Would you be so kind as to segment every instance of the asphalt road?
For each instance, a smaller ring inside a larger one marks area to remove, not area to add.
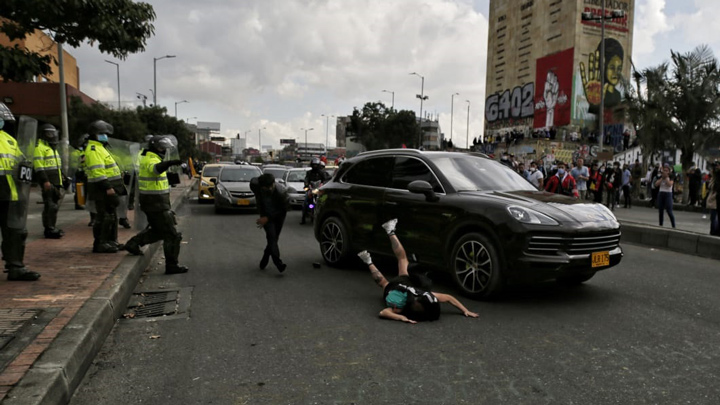
[[[180,261],[192,267],[189,274],[164,276],[158,259],[137,289],[193,287],[189,316],[150,322],[138,319],[119,321],[72,400],[73,405],[146,403],[155,404],[576,404],[716,404],[720,402],[720,293],[720,268],[717,261],[626,245],[623,264],[598,275],[584,286],[570,288],[551,283],[513,288],[500,299],[490,303],[462,299],[470,309],[480,313],[480,319],[465,318],[451,307],[445,308],[440,321],[414,325],[377,318],[382,307],[381,292],[362,266],[347,269],[313,268],[311,263],[322,261],[310,227],[298,225],[300,212],[290,213],[279,242],[289,269],[281,276],[271,264],[265,271],[257,268],[264,242],[264,233],[254,227],[255,214],[214,215],[212,207],[191,202],[182,210],[180,227],[186,237]],[[443,277],[436,277],[435,290],[454,293],[452,285]],[[394,275],[392,266],[382,265],[387,275]]]

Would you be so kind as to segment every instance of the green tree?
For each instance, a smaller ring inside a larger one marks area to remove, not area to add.
[[[403,144],[408,145],[415,145],[419,128],[413,111],[404,110],[399,111],[387,108],[383,103],[375,102],[369,102],[360,110],[354,109],[347,127],[348,137],[355,142],[361,143],[368,150],[373,150],[399,147]]]
[[[10,40],[21,40],[38,29],[51,35],[56,42],[76,47],[87,41],[98,46],[100,51],[114,56],[119,59],[125,59],[129,54],[144,51],[146,42],[155,33],[152,23],[156,16],[152,6],[143,2],[136,3],[130,0],[85,0],[81,1],[61,0],[3,0],[3,4],[0,8],[0,32],[8,36]],[[14,46],[12,47],[0,47],[0,75],[6,81],[24,82],[29,81],[36,75],[46,75],[50,73],[51,58]]]

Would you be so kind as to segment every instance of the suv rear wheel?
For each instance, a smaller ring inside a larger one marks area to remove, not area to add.
[[[486,299],[497,293],[501,286],[501,262],[496,249],[490,240],[484,235],[477,233],[468,233],[460,238],[454,245],[451,258],[451,269],[454,280],[464,295],[477,299]]]
[[[337,266],[346,260],[350,253],[350,245],[349,234],[345,225],[338,217],[329,217],[322,224],[320,236],[320,245],[321,253],[326,263],[331,266]]]

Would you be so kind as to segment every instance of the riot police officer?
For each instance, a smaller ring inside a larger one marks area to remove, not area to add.
[[[170,186],[166,172],[170,166],[177,166],[181,164],[181,160],[171,160],[163,161],[161,157],[165,154],[166,150],[173,146],[170,140],[161,136],[154,136],[148,143],[147,147],[141,154],[139,174],[138,179],[140,208],[146,214],[148,227],[133,237],[124,245],[124,249],[134,255],[142,255],[141,246],[163,240],[163,246],[166,263],[166,274],[176,274],[188,272],[188,268],[178,264],[182,234],[177,231],[175,215],[171,210],[170,193]]]
[[[56,239],[61,238],[65,233],[61,230],[56,228],[57,216],[60,204],[64,196],[64,190],[63,177],[61,171],[61,160],[57,151],[58,139],[58,133],[54,126],[50,124],[45,124],[40,128],[39,135],[34,152],[33,166],[34,172],[34,178],[39,186],[43,189],[41,190],[44,207],[42,214],[42,220],[45,238]]]
[[[322,181],[320,182],[325,183],[330,179],[330,175],[323,170],[323,166],[319,158],[313,157],[310,164],[311,170],[307,171],[306,175],[304,180],[305,188],[311,187],[312,182]],[[302,216],[300,224],[305,224],[306,222],[305,218],[307,214],[309,202],[308,193],[306,193],[305,201],[302,208]]]
[[[0,227],[2,235],[2,243],[1,247],[5,268],[8,273],[7,279],[11,281],[34,281],[41,277],[39,273],[27,269],[24,264],[25,241],[27,237],[27,231],[24,225],[24,221],[14,221],[11,216],[19,211],[12,205],[23,204],[27,205],[28,201],[20,201],[16,175],[18,163],[25,158],[15,139],[3,130],[6,122],[15,122],[15,118],[10,111],[4,104],[0,102],[0,162]],[[24,207],[26,214],[27,206]]]
[[[93,231],[94,240],[93,247],[93,253],[116,253],[120,247],[117,241],[117,230],[118,222],[116,210],[119,204],[119,197],[127,194],[120,169],[112,156],[105,148],[109,135],[113,133],[113,126],[99,119],[91,124],[88,129],[89,139],[85,151],[85,160],[84,167],[88,182],[90,199],[94,200],[96,211],[96,216]]]

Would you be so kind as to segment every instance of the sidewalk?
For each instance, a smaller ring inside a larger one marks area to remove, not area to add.
[[[3,274],[0,281],[0,400],[9,404],[48,404],[67,403],[116,320],[124,311],[126,302],[142,272],[160,243],[147,248],[145,256],[131,256],[124,252],[113,254],[91,254],[93,239],[87,211],[75,211],[70,193],[59,213],[59,225],[65,232],[65,236],[58,240],[43,239],[38,207],[31,205],[28,224],[29,235],[25,256],[25,265],[41,273],[41,278],[34,282],[8,282]],[[171,199],[175,208],[183,203],[196,181],[183,178],[183,183],[171,190]],[[137,230],[120,228],[118,240],[123,242],[135,234]],[[128,211],[128,219],[134,224],[134,211]]]

